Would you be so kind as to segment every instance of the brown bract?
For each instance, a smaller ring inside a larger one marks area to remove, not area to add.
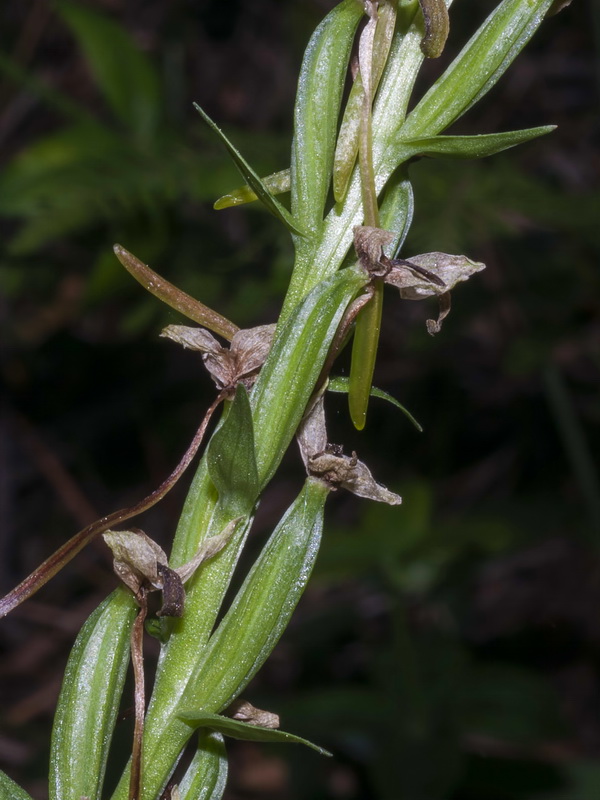
[[[240,381],[250,388],[267,356],[271,346],[276,325],[266,325],[238,331],[233,337],[229,347],[224,347],[210,332],[203,328],[195,328],[179,325],[169,325],[162,331],[161,336],[173,340],[186,348],[202,352],[202,358],[218,389],[234,389]]]

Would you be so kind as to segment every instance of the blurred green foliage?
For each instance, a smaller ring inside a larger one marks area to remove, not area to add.
[[[333,432],[405,498],[401,510],[367,506],[346,497],[333,504],[313,588],[254,692],[292,728],[336,752],[335,765],[296,750],[289,755],[290,777],[273,788],[232,787],[232,796],[298,800],[591,800],[600,793],[600,685],[598,605],[599,480],[600,274],[597,50],[591,32],[599,27],[597,7],[574,4],[546,26],[491,96],[464,121],[469,132],[558,123],[553,136],[483,162],[420,161],[412,166],[417,212],[404,252],[461,251],[489,265],[480,282],[464,288],[443,333],[434,341],[423,332],[424,309],[386,296],[382,345],[375,382],[405,403],[426,428],[422,436],[384,403],[362,436],[350,429],[342,398],[331,398]],[[271,321],[291,262],[287,235],[269,216],[254,208],[212,213],[210,203],[240,180],[191,109],[192,98],[207,108],[263,175],[288,166],[293,78],[306,37],[328,3],[266,0],[258,4],[179,4],[84,2],[55,3],[6,4],[0,40],[1,95],[5,109],[0,174],[0,377],[3,388],[3,462],[11,476],[0,504],[12,537],[2,541],[2,580],[8,588],[77,527],[19,425],[15,409],[51,449],[92,505],[105,512],[158,483],[183,445],[209,395],[207,382],[191,371],[189,358],[155,341],[160,326],[176,316],[142,293],[114,259],[111,245],[117,240],[170,280],[240,324]],[[40,674],[25,679],[10,663],[6,669],[6,704],[26,695]],[[469,3],[455,3],[449,51],[474,27]],[[44,596],[53,604],[78,603],[88,587],[83,573],[73,589],[60,582]],[[29,780],[44,772],[39,747],[32,745],[20,767]],[[264,525],[285,502],[285,481],[265,500]],[[8,631],[12,643],[42,632],[24,617]],[[177,503],[151,518],[158,531],[173,528]],[[98,592],[112,585],[107,567]],[[9,726],[7,739],[23,733]]]

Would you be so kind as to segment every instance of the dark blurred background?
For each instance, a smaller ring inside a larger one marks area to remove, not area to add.
[[[547,22],[490,95],[455,126],[454,132],[492,132],[555,122],[556,133],[478,163],[421,160],[412,167],[417,208],[405,255],[434,250],[464,253],[487,264],[487,271],[456,292],[453,311],[437,339],[428,337],[423,322],[434,310],[388,296],[375,382],[409,407],[426,429],[419,435],[394,408],[374,399],[365,433],[352,431],[343,395],[331,395],[328,414],[334,439],[359,452],[378,478],[405,497],[400,510],[337,494],[329,503],[326,535],[316,573],[290,628],[268,664],[246,693],[255,704],[280,712],[284,729],[310,737],[336,753],[331,761],[299,748],[233,743],[228,800],[588,800],[600,797],[600,391],[599,5],[593,0],[575,0],[571,7]],[[9,590],[62,542],[94,518],[135,501],[155,487],[177,462],[214,392],[196,357],[157,337],[162,325],[184,320],[143,291],[116,262],[111,246],[118,241],[165,276],[242,326],[275,321],[293,259],[287,233],[258,207],[213,212],[211,202],[241,181],[190,105],[195,99],[219,122],[262,175],[288,166],[295,83],[304,45],[333,0],[173,0],[5,1],[0,8],[0,519],[0,592]],[[98,542],[2,624],[0,766],[43,800],[53,710],[70,646],[86,616],[115,585],[107,552]],[[262,502],[247,559],[251,559],[297,491],[303,474],[293,451]],[[432,81],[494,5],[493,0],[455,2],[446,54],[426,65],[417,95]],[[189,477],[138,524],[168,548]],[[129,688],[115,737],[127,749],[131,729]]]

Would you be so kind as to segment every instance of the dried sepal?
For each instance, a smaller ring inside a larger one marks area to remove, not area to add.
[[[485,269],[485,264],[473,261],[464,255],[454,255],[438,252],[431,252],[410,257],[406,260],[399,259],[387,261],[390,268],[384,278],[385,282],[399,289],[402,299],[417,300],[436,295],[441,295],[451,290],[459,283],[467,280],[474,274]]]
[[[161,336],[173,340],[185,348],[200,351],[206,367],[219,389],[233,389],[241,381],[249,388],[254,382],[258,371],[264,362],[271,346],[276,325],[266,325],[238,331],[233,337],[229,347],[222,346],[214,336],[204,329],[178,325],[169,325],[161,332]]]
[[[402,502],[400,497],[375,481],[370,471],[364,463],[359,461],[355,453],[346,457],[341,446],[328,443],[326,431],[323,396],[319,396],[300,427],[297,437],[303,461],[309,475],[319,478],[333,490],[344,488],[361,497],[396,506]]]
[[[368,226],[356,226],[354,229],[354,246],[360,265],[373,277],[382,277],[386,275],[390,268],[382,263],[382,259],[384,256],[384,247],[392,243],[397,236],[393,233],[378,227]]]
[[[272,729],[278,729],[280,726],[280,719],[278,715],[274,713],[254,707],[250,702],[239,698],[232,703],[224,713],[230,718],[244,722],[251,725]]]
[[[123,531],[107,531],[102,535],[113,554],[113,566],[115,573],[120,579],[133,593],[138,600],[144,592],[161,591],[163,596],[163,603],[157,615],[181,617],[184,609],[185,593],[183,585],[195,572],[202,563],[218,553],[228,542],[241,518],[237,518],[228,524],[221,533],[205,540],[190,561],[175,570],[169,567],[166,554],[156,542],[139,529]]]

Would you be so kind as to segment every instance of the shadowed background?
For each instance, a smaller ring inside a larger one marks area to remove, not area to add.
[[[340,493],[330,499],[323,547],[312,583],[279,647],[246,694],[254,704],[281,713],[283,726],[335,751],[335,761],[293,748],[234,743],[227,800],[586,800],[600,795],[600,496],[598,475],[600,350],[598,40],[600,13],[592,0],[578,2],[547,22],[491,93],[452,130],[477,134],[555,122],[556,133],[478,163],[419,160],[411,169],[416,199],[415,219],[403,256],[440,249],[486,262],[487,270],[454,293],[454,309],[437,339],[428,336],[423,322],[435,309],[387,295],[375,382],[409,407],[426,429],[419,435],[395,409],[373,399],[365,432],[352,430],[343,395],[330,395],[328,411],[331,438],[358,452],[380,480],[405,497],[401,509],[376,506]],[[275,321],[293,260],[288,234],[259,207],[213,212],[211,202],[241,180],[190,105],[195,99],[219,122],[261,175],[288,167],[295,84],[304,46],[332,0],[219,0],[56,2],[7,0],[0,10],[0,592],[5,593],[69,536],[101,514],[129,505],[156,487],[178,461],[214,392],[197,356],[157,337],[163,325],[184,320],[143,291],[117,263],[111,247],[117,241],[170,280],[242,326]],[[43,800],[52,714],[69,650],[84,619],[116,584],[106,549],[97,542],[38,594],[2,623],[0,767]],[[249,563],[301,485],[300,461],[293,450],[263,499],[246,559]],[[417,97],[453,57],[495,2],[455,2],[450,39],[441,60],[425,64]],[[168,549],[189,477],[138,524]],[[124,753],[131,738],[130,687],[115,737]],[[148,660],[156,657],[155,643],[147,641]]]

